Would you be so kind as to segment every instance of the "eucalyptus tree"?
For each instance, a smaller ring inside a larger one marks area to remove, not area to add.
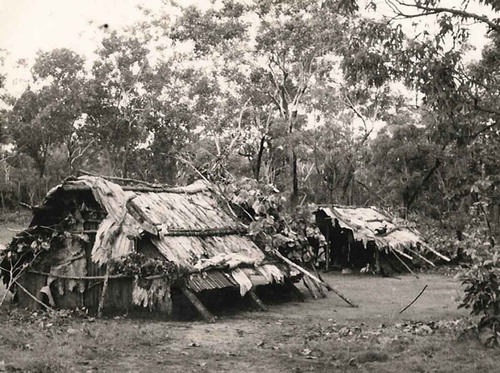
[[[45,176],[48,157],[53,149],[58,146],[67,146],[70,151],[72,138],[76,130],[75,123],[82,115],[82,95],[85,78],[84,63],[84,58],[67,49],[56,49],[49,52],[39,52],[31,71],[32,75],[32,83],[15,102],[15,104],[9,112],[8,119],[9,133],[18,151],[27,155],[34,161],[40,177]]]
[[[300,158],[308,158],[305,151],[304,130],[310,123],[310,119],[321,102],[325,101],[322,96],[332,98],[331,106],[337,105],[339,110],[350,109],[345,100],[342,107],[338,106],[339,99],[328,94],[337,84],[340,57],[347,52],[346,47],[352,25],[352,8],[348,2],[278,1],[259,0],[251,3],[242,3],[235,1],[224,1],[221,6],[204,11],[193,7],[185,8],[166,34],[178,45],[184,43],[192,46],[191,59],[197,61],[207,61],[203,68],[216,78],[220,96],[212,98],[223,103],[226,115],[213,111],[211,116],[204,116],[209,132],[215,127],[225,137],[228,148],[234,147],[240,155],[249,160],[251,171],[256,179],[262,178],[290,191],[294,200],[299,196],[300,168]]]

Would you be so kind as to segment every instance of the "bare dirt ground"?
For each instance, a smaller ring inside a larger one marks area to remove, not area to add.
[[[485,348],[478,343],[472,331],[464,332],[470,324],[467,311],[457,309],[461,283],[451,277],[423,274],[418,279],[407,274],[399,279],[357,275],[328,274],[322,276],[358,304],[360,308],[351,308],[330,291],[326,299],[282,302],[267,301],[270,306],[267,312],[253,311],[244,305],[227,313],[219,309],[217,322],[209,324],[200,321],[186,322],[170,322],[122,317],[98,320],[91,317],[64,313],[53,316],[40,312],[34,313],[16,309],[9,305],[0,310],[0,371],[17,372],[301,372],[500,372],[500,351]],[[416,303],[403,313],[399,313],[421,290],[425,285],[429,286]]]

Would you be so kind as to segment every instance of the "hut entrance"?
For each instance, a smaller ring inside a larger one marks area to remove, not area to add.
[[[315,213],[315,219],[317,225],[327,240],[327,248],[325,252],[325,269],[335,268],[342,269],[346,268],[357,269],[364,268],[368,271],[375,270],[381,274],[395,272],[407,271],[412,272],[412,267],[425,263],[435,265],[425,255],[431,253],[442,260],[449,261],[449,259],[427,245],[417,230],[409,226],[408,222],[394,217],[388,213],[374,207],[361,207],[330,205],[321,205]]]
[[[355,239],[353,230],[346,228],[340,226],[338,219],[333,219],[329,217],[322,211],[316,212],[316,223],[319,227],[322,233],[326,237],[327,245],[325,255],[325,269],[342,269],[346,268],[355,269],[361,269],[369,264],[373,267],[376,263],[376,245],[374,241],[370,241],[365,244],[361,241]]]

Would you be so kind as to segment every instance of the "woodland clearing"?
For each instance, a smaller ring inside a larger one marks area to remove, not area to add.
[[[452,277],[434,274],[419,274],[419,278],[409,275],[392,278],[367,275],[342,275],[331,272],[323,274],[324,278],[346,294],[361,307],[352,309],[330,291],[327,298],[302,302],[277,300],[263,297],[270,307],[268,312],[255,312],[243,301],[236,302],[232,308],[213,311],[217,318],[216,322],[210,324],[196,320],[169,322],[151,319],[135,319],[124,316],[100,319],[67,311],[52,316],[44,312],[28,312],[7,304],[0,312],[0,367],[7,372],[127,371],[217,372],[309,372],[337,371],[350,372],[500,372],[498,364],[498,350],[484,347],[477,339],[467,311],[457,309],[462,292],[460,281]],[[413,299],[426,284],[428,288],[417,301],[403,313],[398,312]]]

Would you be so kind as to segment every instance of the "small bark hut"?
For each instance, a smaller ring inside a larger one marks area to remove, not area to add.
[[[334,266],[342,268],[361,268],[369,266],[379,272],[384,272],[384,267],[389,267],[397,271],[404,269],[411,271],[410,267],[418,262],[425,262],[434,266],[432,261],[427,258],[428,254],[449,262],[449,259],[427,245],[418,231],[405,225],[389,214],[374,207],[359,207],[332,205],[321,205],[315,212],[316,223],[327,240],[326,258],[326,269]]]
[[[249,293],[253,300],[257,299],[253,291],[256,286],[282,282],[298,274],[296,270],[268,256],[244,235],[247,228],[221,207],[220,198],[209,184],[200,181],[185,187],[170,188],[145,186],[122,186],[99,177],[83,176],[66,180],[48,193],[43,203],[33,209],[34,214],[30,227],[17,235],[7,248],[1,264],[4,283],[16,279],[15,287],[17,300],[22,307],[39,308],[42,302],[56,308],[70,308],[84,307],[90,311],[115,310],[122,312],[141,307],[171,316],[177,299],[188,301],[206,318],[212,318],[198,298],[199,293],[226,288],[239,288],[241,296]],[[14,263],[27,265],[14,267]]]

